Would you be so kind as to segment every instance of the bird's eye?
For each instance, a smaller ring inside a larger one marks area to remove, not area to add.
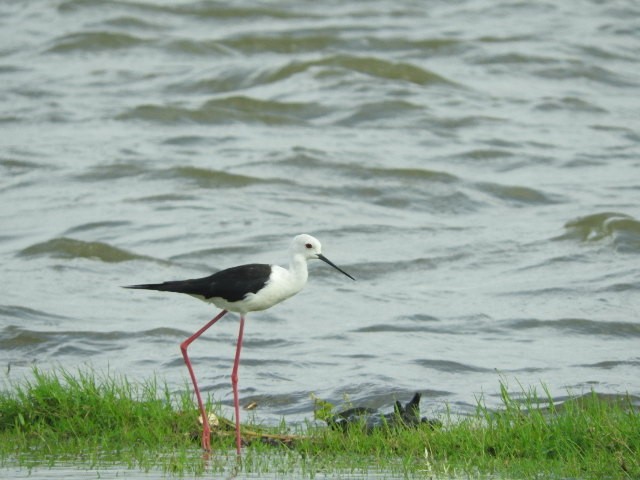
[[[312,248],[312,244],[310,243],[306,243],[305,247],[308,249],[311,249]]]

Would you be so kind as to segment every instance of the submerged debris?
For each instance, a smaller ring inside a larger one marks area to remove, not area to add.
[[[386,414],[379,412],[378,410],[366,407],[354,407],[338,413],[326,420],[330,427],[336,429],[345,430],[351,425],[362,425],[365,431],[370,432],[378,428],[394,428],[401,427],[414,428],[421,424],[427,424],[433,427],[441,426],[441,422],[437,420],[424,417],[420,417],[420,409],[419,405],[421,397],[420,393],[416,392],[410,401],[403,406],[399,401],[395,401],[394,411]]]
[[[241,426],[241,438],[242,444],[246,446],[256,441],[270,445],[281,445],[290,446],[297,440],[305,438],[303,435],[269,433],[268,431],[264,431],[259,427],[250,428],[246,426]],[[210,412],[207,416],[210,424],[212,437],[235,437],[235,422],[229,419]],[[193,441],[200,441],[200,427],[202,424],[202,417],[198,415],[198,428],[191,430],[188,434]]]
[[[211,428],[215,429],[219,427],[220,425],[220,421],[218,417],[215,413],[211,412],[210,411],[207,415],[208,419],[208,422]],[[200,425],[203,425],[203,419],[202,415],[198,415],[198,421]]]

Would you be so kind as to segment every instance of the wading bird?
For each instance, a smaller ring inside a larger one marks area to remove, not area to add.
[[[208,419],[187,350],[190,344],[200,336],[229,311],[240,313],[240,323],[235,356],[231,377],[234,401],[236,432],[236,442],[237,454],[241,453],[241,441],[238,384],[238,369],[243,336],[245,316],[248,312],[265,310],[285,300],[301,291],[308,279],[307,261],[315,259],[322,260],[353,280],[354,278],[334,264],[321,253],[321,244],[315,237],[302,233],[294,238],[289,249],[289,269],[275,265],[263,264],[247,264],[226,269],[203,278],[167,282],[156,284],[131,285],[123,288],[142,289],[183,293],[213,304],[222,309],[220,313],[182,343],[180,347],[193,384],[199,408],[203,421],[202,446],[206,451],[210,451],[210,428]]]

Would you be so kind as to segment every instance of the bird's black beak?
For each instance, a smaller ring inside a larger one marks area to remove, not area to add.
[[[355,281],[355,278],[341,269],[322,254],[317,254],[317,258],[323,261],[331,266],[348,277]]]

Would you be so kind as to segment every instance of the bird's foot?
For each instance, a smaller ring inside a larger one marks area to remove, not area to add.
[[[210,442],[211,433],[208,425],[205,425],[203,429],[202,440],[202,447],[204,451],[209,452],[211,451]]]

